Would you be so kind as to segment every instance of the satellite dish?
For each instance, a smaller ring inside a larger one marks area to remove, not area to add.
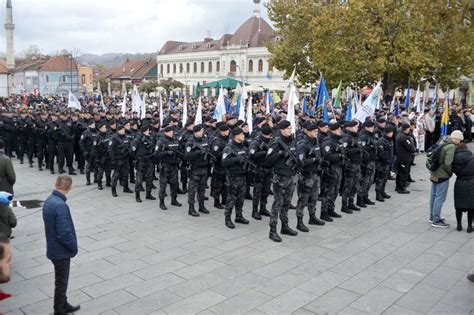
[[[260,0],[254,0],[252,1],[256,4],[258,4],[262,1]]]

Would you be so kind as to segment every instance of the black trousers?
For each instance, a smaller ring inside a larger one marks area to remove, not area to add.
[[[59,260],[52,260],[54,266],[55,272],[55,280],[54,303],[54,313],[65,314],[64,310],[67,304],[67,297],[66,295],[68,284],[70,268],[70,259],[63,259]]]

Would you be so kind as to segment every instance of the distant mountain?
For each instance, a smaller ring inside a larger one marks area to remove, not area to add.
[[[127,59],[131,60],[142,59],[148,59],[156,56],[156,53],[140,53],[136,54],[124,53],[106,53],[101,55],[85,53],[78,58],[81,63],[93,65],[101,64],[109,68],[112,67],[118,66],[124,63]]]

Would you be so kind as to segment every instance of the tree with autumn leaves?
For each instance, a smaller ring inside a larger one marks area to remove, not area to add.
[[[356,86],[370,85],[382,78],[385,92],[392,94],[395,88],[405,86],[409,81],[413,86],[423,78],[442,87],[458,87],[460,75],[474,76],[474,1],[470,0],[294,0],[273,0],[267,4],[269,16],[282,40],[267,46],[272,54],[271,62],[279,69],[285,70],[288,75],[296,65],[298,76],[298,83],[302,85],[313,84],[317,81],[322,73],[331,86],[336,86],[339,81]]]

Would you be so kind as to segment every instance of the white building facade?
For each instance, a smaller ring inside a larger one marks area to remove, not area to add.
[[[268,42],[281,40],[268,23],[260,18],[258,11],[255,11],[255,15],[242,24],[234,34],[225,34],[219,39],[205,38],[204,41],[187,43],[189,42],[167,41],[157,57],[157,66],[158,80],[174,79],[186,85],[189,93],[193,91],[199,81],[200,85],[229,77],[240,80],[255,87],[262,87],[270,89],[283,88],[285,84],[282,71],[278,71],[270,62],[270,54],[266,46]]]

